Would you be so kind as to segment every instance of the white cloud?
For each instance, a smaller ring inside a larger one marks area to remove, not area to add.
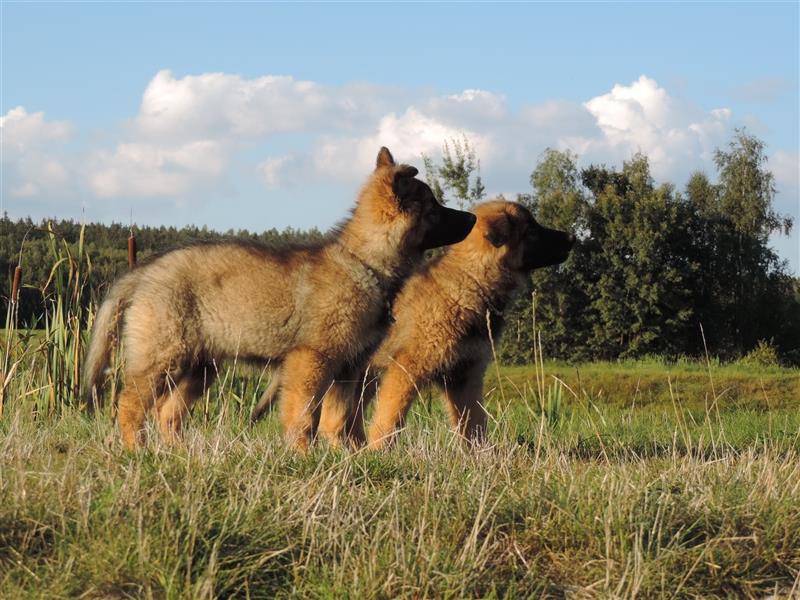
[[[44,112],[28,113],[24,106],[19,106],[9,110],[4,116],[0,117],[0,127],[3,137],[4,158],[19,156],[48,144],[64,140],[69,136],[72,130],[71,123],[64,121],[46,121]]]
[[[62,160],[54,155],[59,154],[62,144],[72,135],[73,127],[68,121],[48,121],[43,112],[30,113],[21,105],[0,116],[0,131],[2,136],[3,160],[12,197],[23,198],[34,197],[46,192],[63,192],[70,184],[70,173]]]
[[[129,196],[170,197],[207,189],[209,182],[222,176],[238,151],[279,134],[312,132],[318,135],[338,131],[366,131],[385,113],[388,100],[396,91],[381,87],[361,84],[333,87],[283,76],[269,75],[252,79],[224,73],[208,73],[177,78],[168,70],[161,70],[155,75],[145,89],[138,113],[126,139],[119,142],[115,148],[95,151],[89,161],[87,180],[90,189],[99,197]],[[296,178],[287,176],[287,170],[308,163],[308,159],[290,160],[286,156],[264,160],[253,169],[258,178],[268,187],[284,186]]]
[[[732,115],[727,107],[705,111],[669,94],[652,79],[643,76],[629,85],[617,84],[607,93],[596,96],[582,104],[560,101],[551,101],[525,106],[515,112],[509,111],[503,96],[482,90],[466,90],[462,93],[421,99],[401,113],[390,112],[380,119],[374,130],[359,136],[322,135],[320,144],[313,150],[314,164],[319,174],[350,180],[362,177],[380,145],[388,145],[397,156],[414,162],[423,153],[437,157],[444,141],[466,135],[474,145],[483,167],[484,182],[505,190],[525,180],[545,147],[572,150],[580,155],[584,162],[618,164],[640,151],[648,155],[655,177],[681,181],[692,169],[708,166],[713,152],[730,134]]]
[[[118,145],[114,152],[100,151],[93,155],[90,163],[88,181],[91,188],[98,197],[107,198],[118,196],[128,197],[145,196],[168,196],[185,193],[221,176],[226,166],[226,153],[221,143],[213,140],[202,140],[171,147],[162,147],[145,143],[125,143]]]
[[[491,189],[527,189],[527,177],[545,147],[575,150],[585,162],[619,163],[639,150],[648,155],[655,176],[679,182],[692,169],[710,162],[712,151],[729,137],[733,116],[728,108],[703,110],[671,95],[654,80],[643,75],[633,83],[612,85],[611,89],[582,103],[553,100],[511,110],[503,94],[475,88],[441,95],[362,84],[332,86],[275,75],[247,79],[235,74],[213,73],[175,77],[169,70],[158,71],[144,90],[139,110],[123,137],[106,149],[90,148],[84,156],[69,162],[48,150],[71,135],[70,123],[47,120],[42,112],[29,114],[22,106],[1,117],[7,155],[13,157],[16,178],[8,189],[19,196],[31,196],[79,175],[95,197],[165,197],[202,195],[237,167],[271,190],[334,180],[351,183],[361,180],[371,168],[378,148],[386,144],[398,159],[419,165],[421,153],[437,157],[445,140],[467,136],[481,161],[484,180]],[[253,159],[253,148],[268,145],[271,154]]]
[[[383,117],[378,123],[375,132],[356,138],[325,138],[314,151],[314,165],[319,172],[335,178],[349,180],[363,178],[373,165],[380,146],[388,146],[397,160],[420,164],[421,154],[437,154],[441,149],[444,141],[466,135],[475,146],[478,153],[482,155],[490,153],[490,143],[487,137],[468,129],[451,127],[432,117],[425,115],[412,106],[400,116],[391,113]]]
[[[723,140],[730,127],[731,111],[725,108],[716,109],[706,112],[673,98],[652,79],[643,75],[629,86],[616,84],[610,92],[591,99],[583,104],[594,118],[603,136],[588,140],[584,151],[593,159],[617,162],[640,150],[648,156],[654,173],[657,177],[670,177],[685,169],[690,161],[707,161],[715,147]]]
[[[381,87],[362,85],[330,87],[310,81],[297,80],[292,77],[269,75],[251,79],[244,79],[238,75],[215,73],[186,76],[177,80],[169,70],[161,70],[146,87],[135,124],[140,135],[147,138],[190,139],[216,137],[259,138],[282,132],[313,131],[326,128],[346,127],[375,115],[385,91]]]
[[[467,89],[460,93],[443,96],[434,96],[418,103],[419,110],[452,126],[460,127],[469,126],[489,126],[496,124],[509,116],[505,97],[485,90],[475,89]]]
[[[796,152],[789,152],[782,150],[778,150],[769,158],[768,167],[775,177],[776,182],[787,187],[796,188],[800,185],[800,154]]]
[[[283,155],[268,158],[256,166],[256,173],[261,182],[269,189],[273,189],[282,187],[287,188],[293,187],[300,184],[303,180],[303,173],[309,168],[308,161],[292,154]]]

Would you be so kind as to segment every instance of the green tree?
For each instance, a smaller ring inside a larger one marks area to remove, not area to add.
[[[444,142],[440,165],[436,163],[428,156],[423,154],[423,163],[427,180],[434,194],[440,202],[445,203],[452,199],[456,202],[461,209],[467,208],[481,201],[485,196],[485,189],[480,174],[480,161],[476,156],[474,147],[466,136],[459,140],[455,138]]]
[[[536,308],[537,327],[541,332],[543,351],[548,357],[567,358],[582,358],[588,354],[586,349],[589,300],[587,293],[589,285],[584,276],[586,270],[581,266],[588,257],[584,240],[579,240],[566,262],[558,266],[545,268],[534,271],[531,278],[531,288],[536,294]],[[538,222],[545,226],[579,233],[585,230],[585,215],[588,207],[584,191],[581,186],[577,166],[577,156],[570,152],[546,149],[530,177],[533,193],[518,195],[517,200],[530,208]],[[529,360],[533,345],[533,300],[529,290],[525,290],[508,309],[506,318],[507,328],[501,347],[501,354],[508,362],[523,362]]]
[[[775,325],[770,323],[775,312],[762,310],[787,294],[788,281],[784,266],[769,245],[769,236],[776,232],[790,233],[793,220],[774,211],[773,203],[776,192],[772,173],[767,170],[763,142],[743,130],[738,130],[726,150],[717,149],[714,156],[719,178],[717,214],[714,223],[718,250],[728,257],[729,262],[720,266],[720,273],[726,277],[730,296],[727,302],[733,309],[728,311],[729,327],[733,335],[732,345],[737,354],[742,354],[754,346],[763,333],[772,329]]]
[[[675,248],[687,235],[683,220],[684,206],[669,183],[655,188],[646,156],[639,154],[625,162],[621,173],[607,172],[594,167],[586,172],[591,183],[605,182],[605,189],[596,188],[589,224],[591,235],[598,251],[588,265],[600,275],[591,289],[591,304],[597,317],[592,325],[591,351],[596,357],[611,358],[657,353],[674,354],[685,350],[684,337],[692,313],[690,280],[695,266]]]

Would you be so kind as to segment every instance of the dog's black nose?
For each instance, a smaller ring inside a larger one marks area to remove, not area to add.
[[[571,233],[567,235],[567,241],[570,245],[574,245],[574,244],[576,240],[576,236],[573,234]]]

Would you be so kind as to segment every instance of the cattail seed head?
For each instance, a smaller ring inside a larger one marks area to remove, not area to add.
[[[128,239],[128,258],[129,270],[135,268],[137,259],[137,249],[135,235],[131,234]]]
[[[15,269],[13,279],[11,299],[12,304],[16,304],[18,300],[22,277],[22,267],[18,264]]]

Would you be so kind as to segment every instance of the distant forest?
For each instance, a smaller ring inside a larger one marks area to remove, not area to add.
[[[506,312],[506,329],[498,348],[501,360],[512,363],[530,362],[533,345],[533,299],[545,357],[569,360],[608,360],[657,355],[668,358],[703,356],[705,349],[701,327],[710,356],[736,360],[760,345],[774,349],[784,364],[800,365],[800,282],[767,244],[773,232],[790,232],[792,221],[774,211],[775,181],[767,166],[763,142],[739,130],[728,146],[715,152],[716,184],[700,171],[693,174],[682,191],[670,183],[654,184],[646,155],[636,154],[619,169],[594,164],[579,170],[575,154],[547,149],[530,175],[531,189],[513,198],[527,205],[542,224],[576,232],[579,241],[569,259],[561,267],[538,270]],[[23,281],[19,306],[19,322],[33,327],[40,323],[54,292],[46,286],[60,249],[76,253],[82,225],[68,220],[34,223],[29,219],[13,221],[4,215],[0,222],[0,295],[7,304],[14,270],[21,258]],[[446,143],[439,161],[423,156],[426,178],[441,201],[468,207],[484,199],[485,192],[477,167],[479,163],[467,139]],[[134,227],[140,259],[188,242],[236,238],[268,243],[322,239],[319,230],[228,231],[221,233],[198,227]],[[86,224],[83,249],[90,259],[91,271],[83,302],[98,301],[114,278],[127,270],[127,240],[132,229],[125,225]]]

